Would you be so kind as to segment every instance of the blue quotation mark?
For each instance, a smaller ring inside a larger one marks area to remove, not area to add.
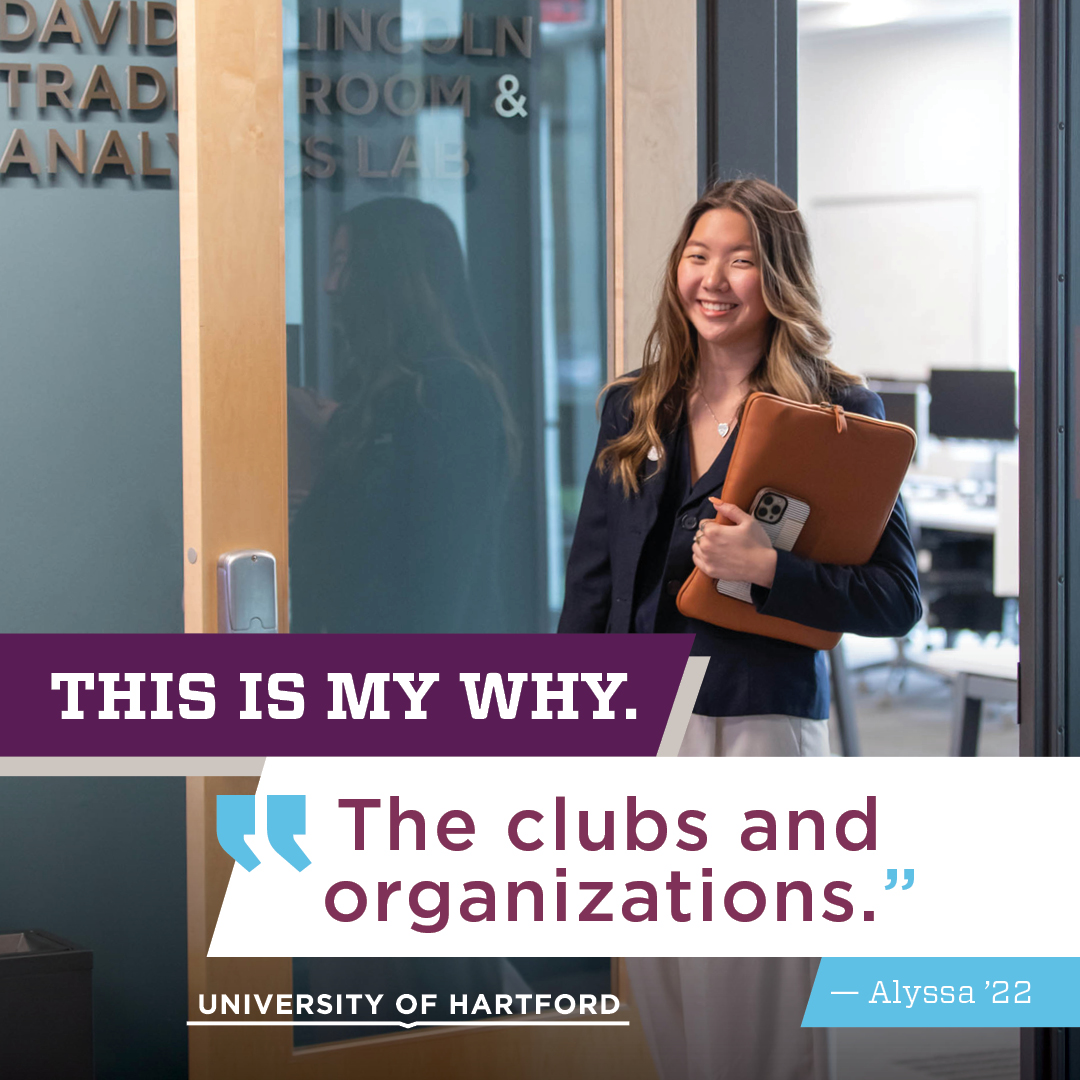
[[[266,801],[267,838],[272,848],[299,872],[310,865],[310,860],[297,843],[295,837],[306,833],[306,804],[304,795],[268,795]],[[247,843],[245,837],[256,833],[256,797],[252,795],[217,795],[217,839],[224,851],[246,870],[251,871],[261,863]]]
[[[892,889],[897,885],[898,873],[898,869],[887,869],[887,883],[885,887],[886,891]],[[901,887],[902,891],[911,888],[914,882],[914,869],[904,869],[904,883]]]

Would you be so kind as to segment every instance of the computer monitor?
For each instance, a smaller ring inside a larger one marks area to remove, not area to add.
[[[1016,374],[1009,370],[983,370],[933,369],[930,375],[929,433],[939,438],[974,439],[1012,441],[1016,435]]]
[[[905,380],[870,377],[867,382],[867,387],[877,393],[882,400],[887,420],[903,424],[913,429],[920,440],[926,435],[926,406],[928,394],[926,384]]]
[[[878,392],[884,406],[886,419],[890,421],[903,424],[915,430],[919,428],[918,405],[918,396],[913,392],[901,392],[882,390]]]

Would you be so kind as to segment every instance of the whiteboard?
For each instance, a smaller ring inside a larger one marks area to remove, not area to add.
[[[845,369],[870,375],[923,378],[933,367],[978,367],[978,203],[975,195],[963,196],[894,197],[824,200],[812,205],[807,215],[827,325],[834,334],[833,360]]]

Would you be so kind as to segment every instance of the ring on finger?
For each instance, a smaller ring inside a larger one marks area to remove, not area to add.
[[[699,528],[696,533],[694,539],[694,543],[699,543],[702,539],[704,535],[703,530]]]

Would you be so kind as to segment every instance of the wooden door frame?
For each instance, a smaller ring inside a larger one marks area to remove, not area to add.
[[[277,560],[279,629],[288,630],[287,575],[288,556],[286,414],[282,12],[280,0],[178,0],[178,114],[181,298],[182,404],[185,631],[214,632],[217,626],[216,563],[222,553],[248,549],[268,550]]]
[[[217,631],[216,562],[219,554],[248,547],[270,551],[278,561],[279,626],[287,632],[288,558],[285,340],[283,71],[281,0],[178,0],[179,164],[181,250],[185,631]],[[697,0],[610,0],[607,23],[609,375],[637,366],[668,247],[697,191]],[[640,1024],[628,1029],[516,1028],[448,1029],[375,1037],[295,1050],[291,1028],[189,1028],[189,1075],[196,1080],[290,1077],[330,1080],[354,1076],[358,1065],[384,1080],[422,1075],[433,1040],[440,1044],[440,1077],[474,1080],[560,1076],[567,1080],[590,1080],[616,1074],[627,1080],[655,1078]],[[233,864],[215,840],[216,795],[255,793],[257,778],[191,777],[187,785],[189,1017],[197,1018],[200,993],[292,993],[292,959],[208,959],[207,952]],[[615,970],[615,992],[628,996],[624,964]]]

